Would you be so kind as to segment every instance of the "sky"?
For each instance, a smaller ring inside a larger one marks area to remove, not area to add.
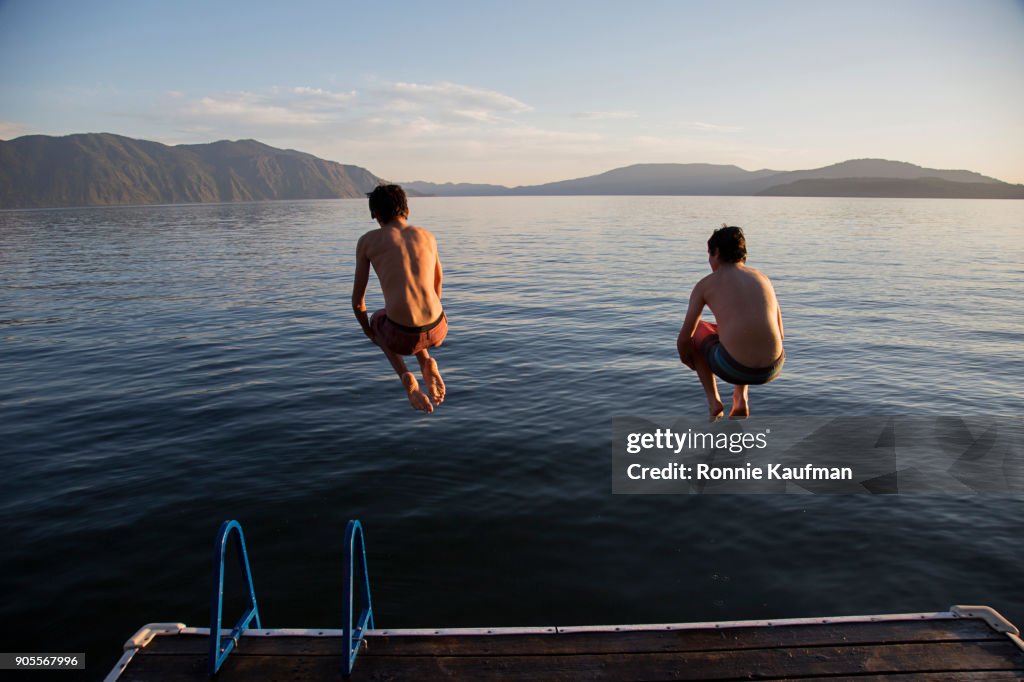
[[[972,170],[1012,183],[1024,183],[1024,0],[830,0],[526,1],[400,2],[209,2],[0,0],[0,140],[31,134],[107,132],[173,144],[249,138],[364,168],[391,181],[475,182],[524,185],[585,176],[636,163],[713,163],[782,170],[814,168],[853,158],[886,158],[934,168]]]

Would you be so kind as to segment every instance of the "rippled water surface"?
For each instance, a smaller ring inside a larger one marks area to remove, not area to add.
[[[237,517],[245,526],[264,626],[341,626],[341,532],[347,518],[361,518],[366,529],[377,624],[382,627],[493,626],[686,621],[940,610],[954,603],[988,603],[1024,622],[1024,595],[1019,586],[1021,501],[978,497],[611,496],[611,418],[615,415],[703,415],[705,407],[698,381],[679,366],[674,346],[690,287],[707,272],[705,239],[721,221],[745,226],[752,264],[773,278],[786,322],[787,365],[779,381],[751,391],[754,413],[810,415],[995,414],[1017,419],[1024,411],[1024,201],[668,197],[414,198],[412,220],[438,235],[451,332],[436,354],[448,385],[447,402],[430,417],[412,412],[384,357],[362,334],[348,306],[355,240],[372,226],[363,200],[0,212],[0,528],[0,616],[8,626],[7,651],[86,651],[90,677],[103,677],[136,627],[157,620],[207,626],[212,540],[220,520]],[[383,303],[372,279],[369,308]]]

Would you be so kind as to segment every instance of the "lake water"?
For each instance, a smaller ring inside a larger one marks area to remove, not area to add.
[[[783,310],[788,358],[780,380],[750,391],[755,415],[999,415],[1019,420],[1024,402],[1024,201],[704,197],[413,198],[412,219],[438,235],[451,332],[436,356],[448,386],[448,400],[431,416],[413,412],[381,352],[364,338],[349,307],[355,241],[372,224],[363,200],[0,212],[0,529],[0,617],[7,626],[6,651],[86,651],[89,678],[102,678],[138,626],[158,620],[207,626],[213,537],[222,519],[238,518],[245,528],[263,622],[266,627],[341,627],[341,536],[347,518],[364,521],[378,627],[494,626],[669,622],[941,610],[955,603],[989,603],[1019,624],[1024,621],[1024,596],[1019,579],[1022,501],[987,497],[611,496],[611,422],[613,415],[704,415],[706,407],[698,381],[677,362],[675,341],[691,286],[707,272],[705,241],[723,220],[746,228],[751,264],[772,277]],[[371,278],[369,308],[382,307],[378,287]]]

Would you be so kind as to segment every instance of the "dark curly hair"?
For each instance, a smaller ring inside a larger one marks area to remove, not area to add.
[[[745,262],[747,254],[745,236],[741,227],[733,226],[727,226],[723,223],[721,228],[715,230],[707,242],[709,254],[715,254],[716,250],[719,261],[730,263]]]
[[[373,191],[367,194],[369,198],[369,206],[372,217],[386,224],[397,216],[408,217],[409,211],[406,194],[399,185],[391,184],[380,184]]]

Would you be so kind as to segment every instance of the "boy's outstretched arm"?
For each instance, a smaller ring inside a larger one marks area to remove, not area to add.
[[[352,296],[352,305],[354,313],[361,326],[364,333],[370,340],[376,342],[370,327],[365,305],[365,293],[367,288],[369,277],[370,261],[366,254],[364,241],[361,237],[357,245],[356,262]]]
[[[677,341],[677,348],[681,362],[692,369],[694,368],[692,357],[693,349],[692,338],[698,324],[700,316],[705,304],[703,279],[694,288],[690,296],[688,308]]]

